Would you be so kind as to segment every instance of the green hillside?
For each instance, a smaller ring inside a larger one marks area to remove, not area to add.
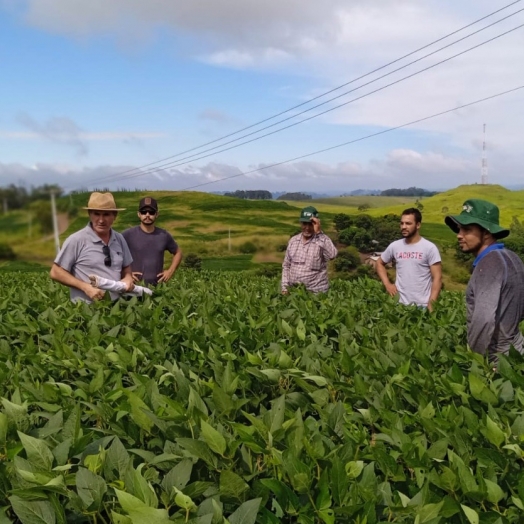
[[[512,191],[498,185],[463,185],[431,197],[418,199],[423,205],[423,218],[426,223],[443,223],[445,215],[460,213],[463,202],[470,198],[478,198],[488,200],[498,205],[501,211],[501,223],[507,227],[514,216],[524,220],[524,191]],[[358,206],[368,204],[372,207],[365,212],[373,216],[391,213],[400,214],[403,209],[412,205],[416,199],[411,199],[400,197],[340,197],[328,199],[321,199],[310,201],[321,211],[333,213],[343,212],[348,213],[359,213]],[[377,206],[372,204],[375,198],[380,199],[381,205]],[[406,203],[394,201],[401,198]],[[307,205],[303,202],[299,204]]]
[[[219,268],[239,270],[253,268],[262,263],[280,263],[283,258],[282,248],[292,234],[298,230],[298,214],[301,207],[313,204],[320,210],[324,230],[334,237],[333,218],[336,213],[357,214],[359,206],[366,204],[371,207],[365,212],[375,217],[390,213],[400,214],[406,207],[413,206],[416,199],[412,197],[376,197],[372,196],[331,198],[300,202],[245,200],[205,193],[160,191],[146,193],[158,199],[160,210],[159,226],[169,230],[179,243],[184,253],[196,253],[203,258],[205,267],[210,269]],[[468,198],[482,198],[491,200],[500,206],[502,224],[508,226],[514,215],[524,222],[524,191],[511,191],[496,185],[468,185],[420,200],[423,205],[423,236],[443,247],[454,244],[455,236],[444,224],[444,216],[449,213],[459,213],[463,202]],[[52,236],[39,233],[35,218],[30,230],[27,211],[11,212],[0,218],[0,242],[11,244],[21,262],[38,262],[49,265],[54,257],[54,245]],[[116,230],[121,231],[138,223],[136,213],[138,202],[145,192],[114,192],[118,206],[127,208],[119,213],[115,226]],[[87,224],[87,212],[81,208],[86,205],[89,194],[84,193],[61,198],[62,208],[73,205],[78,211],[61,236],[61,241]],[[449,285],[456,282],[455,262],[451,253],[443,253]],[[253,243],[256,248],[255,254],[243,254],[243,245],[247,242]]]
[[[243,243],[252,242],[256,247],[256,252],[252,258],[252,262],[281,262],[283,255],[278,249],[298,228],[299,209],[282,201],[246,200],[198,192],[177,192],[163,191],[146,193],[159,201],[160,216],[157,225],[171,232],[185,253],[196,253],[205,258],[227,257],[241,254]],[[21,213],[13,214],[16,219],[16,227],[2,237],[2,241],[9,243],[21,259],[51,262],[54,257],[54,245],[51,237],[28,239],[27,234],[28,225]],[[139,200],[144,196],[144,192],[113,192],[118,206],[127,208],[119,214],[114,226],[118,232],[139,223],[136,213]],[[61,236],[61,243],[71,234],[85,226],[87,222],[87,212],[81,208],[86,205],[89,195],[85,193],[67,197],[79,211]],[[326,213],[324,217],[324,228],[329,232],[332,228],[332,213]],[[246,267],[252,264],[248,259]]]

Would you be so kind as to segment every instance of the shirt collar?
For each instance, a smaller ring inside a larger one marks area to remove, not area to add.
[[[473,267],[474,267],[491,251],[504,249],[504,244],[502,243],[494,243],[489,246],[480,253],[475,259],[473,263]]]

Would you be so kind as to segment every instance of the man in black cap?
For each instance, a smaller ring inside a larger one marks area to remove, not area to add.
[[[122,233],[133,256],[132,273],[135,282],[142,280],[147,284],[155,285],[159,283],[169,281],[180,264],[182,259],[182,251],[171,235],[166,230],[156,227],[155,223],[159,215],[157,201],[151,197],[144,197],[139,204],[138,217],[140,221],[140,225],[126,230]],[[164,270],[164,251],[169,251],[173,257],[169,268]]]
[[[473,263],[473,270],[466,292],[468,343],[473,351],[488,356],[489,360],[496,362],[499,353],[507,354],[511,345],[520,353],[524,353],[524,339],[518,325],[524,318],[524,265],[521,259],[513,252],[507,249],[498,241],[508,236],[510,232],[499,225],[499,210],[497,206],[484,200],[471,199],[464,202],[461,214],[446,217],[445,222],[457,235],[460,248],[464,253],[471,253],[476,257]]]

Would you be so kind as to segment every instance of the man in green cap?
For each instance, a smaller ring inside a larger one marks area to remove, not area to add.
[[[461,214],[446,217],[445,222],[457,235],[460,249],[466,253],[471,253],[476,257],[473,263],[473,270],[466,292],[468,343],[472,350],[483,355],[487,354],[490,361],[496,361],[499,353],[507,354],[511,345],[520,353],[524,353],[524,339],[518,325],[524,318],[524,265],[521,259],[513,252],[507,249],[499,241],[509,235],[509,230],[502,228],[499,224],[499,210],[497,206],[484,200],[471,199],[464,202]]]
[[[291,285],[302,284],[311,292],[326,292],[329,288],[329,284],[327,272],[327,263],[336,257],[338,252],[330,238],[322,232],[317,210],[311,205],[301,210],[299,221],[301,226],[301,233],[294,236],[289,240],[283,265],[281,288],[283,294],[287,294]]]

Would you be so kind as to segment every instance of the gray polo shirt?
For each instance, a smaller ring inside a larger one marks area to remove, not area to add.
[[[89,282],[89,275],[96,275],[113,280],[120,280],[122,269],[132,264],[132,258],[129,249],[122,235],[112,229],[108,245],[111,258],[111,267],[104,265],[103,241],[93,230],[89,222],[86,227],[67,238],[54,262],[80,280]],[[85,293],[75,288],[70,288],[70,296],[72,301],[82,300],[88,302],[92,302]],[[119,294],[110,292],[112,300],[118,299]]]

